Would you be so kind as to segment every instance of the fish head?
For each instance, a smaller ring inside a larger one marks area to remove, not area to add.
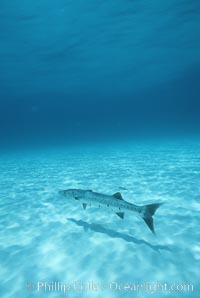
[[[68,190],[63,190],[59,191],[59,194],[63,196],[68,199],[74,199],[79,200],[80,196],[80,190],[76,189],[66,189]]]

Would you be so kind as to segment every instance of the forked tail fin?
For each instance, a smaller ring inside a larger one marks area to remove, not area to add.
[[[140,207],[139,211],[140,215],[143,219],[149,228],[151,230],[154,235],[155,233],[153,219],[153,217],[151,217],[155,214],[156,210],[164,203],[154,203],[156,204],[145,205],[141,207]]]

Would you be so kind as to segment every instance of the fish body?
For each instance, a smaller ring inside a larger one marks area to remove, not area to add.
[[[85,210],[88,205],[91,206],[108,209],[114,212],[123,220],[125,212],[133,212],[139,215],[145,222],[151,230],[153,234],[155,234],[153,222],[153,218],[152,217],[157,209],[162,203],[158,203],[147,205],[142,206],[138,206],[124,200],[120,192],[110,195],[94,192],[92,190],[70,189],[59,191],[65,198],[69,199],[73,199],[81,202]]]

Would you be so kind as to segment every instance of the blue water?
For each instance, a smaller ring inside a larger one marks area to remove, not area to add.
[[[28,141],[55,140],[72,142],[94,138],[105,138],[145,134],[182,133],[199,133],[200,126],[199,105],[200,54],[199,23],[200,4],[198,0],[186,1],[182,0],[154,1],[107,1],[79,0],[75,1],[59,0],[23,1],[15,0],[11,3],[5,0],[0,1],[0,96],[1,100],[0,115],[1,121],[0,130],[1,140],[7,143]]]
[[[200,193],[199,183],[200,175],[200,19],[200,2],[196,0],[187,1],[183,0],[156,1],[104,0],[42,0],[38,1],[0,0],[0,7],[0,276],[1,280],[0,297],[6,298],[47,297],[150,297],[199,297],[200,237],[199,231]],[[124,221],[108,210],[100,210],[92,207],[84,211],[78,202],[68,202],[58,195],[58,190],[68,188],[90,189],[107,194],[121,192],[125,200],[138,205],[164,202],[155,215],[156,238],[136,214],[125,214]],[[139,290],[133,290],[133,284],[142,285]],[[168,290],[162,290],[166,282]],[[65,283],[65,291],[60,287]]]

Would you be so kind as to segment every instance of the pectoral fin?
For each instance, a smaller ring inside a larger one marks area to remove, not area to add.
[[[84,203],[82,204],[84,211],[86,209],[87,205],[88,204]]]
[[[116,212],[116,216],[117,215],[122,219],[124,219],[124,212]]]

